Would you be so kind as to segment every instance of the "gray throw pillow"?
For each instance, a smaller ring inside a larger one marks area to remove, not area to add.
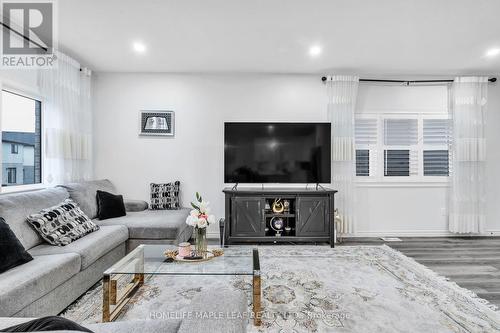
[[[100,228],[88,218],[74,201],[70,199],[67,199],[60,204],[43,210],[39,213],[29,215],[27,218],[28,222],[32,225],[42,238],[52,245],[62,246],[67,245],[91,232],[98,230]]]
[[[159,184],[151,183],[151,198],[150,210],[172,210],[180,208],[179,197],[180,181],[175,181],[175,182]]]

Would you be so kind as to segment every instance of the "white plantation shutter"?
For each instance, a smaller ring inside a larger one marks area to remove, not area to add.
[[[423,119],[423,141],[424,145],[435,145],[446,146],[449,144],[450,136],[450,119]]]
[[[450,148],[451,128],[450,121],[445,114],[416,114],[382,115],[360,114],[355,119],[356,174],[359,177],[371,177],[370,180],[389,181],[398,181],[393,177],[409,177],[413,181],[429,181],[429,176],[437,176],[446,177],[451,174],[450,158]],[[443,181],[443,179],[433,179],[437,181]]]
[[[418,130],[418,119],[384,119],[384,139],[385,145],[396,146],[409,146],[417,144]]]
[[[450,141],[451,134],[450,132],[451,128],[449,119],[423,119],[423,142],[424,146],[423,153],[423,170],[424,176],[448,176],[450,172],[449,168],[450,154],[448,148]]]
[[[414,176],[418,175],[418,151],[415,146],[418,138],[418,119],[390,119],[384,119],[384,142],[385,146],[384,155],[384,176],[390,177],[397,176]]]
[[[449,176],[449,161],[450,159],[448,150],[423,150],[423,158],[424,176]]]
[[[418,175],[418,150],[402,149],[386,149],[384,152],[384,176],[414,176]]]
[[[356,176],[363,176],[367,177],[370,176],[370,150],[366,149],[356,149]]]
[[[356,176],[373,176],[376,174],[377,156],[378,132],[378,123],[377,119],[367,119],[361,118],[355,120],[355,132],[356,154]]]
[[[417,176],[418,174],[419,153],[417,150],[410,150],[410,167],[409,172],[410,176]]]
[[[355,135],[356,145],[361,146],[368,146],[377,144],[377,119],[356,119],[355,124]]]

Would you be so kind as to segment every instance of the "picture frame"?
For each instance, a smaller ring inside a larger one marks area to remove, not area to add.
[[[139,135],[144,136],[162,136],[173,137],[175,134],[175,115],[174,111],[168,110],[140,110],[140,130]]]

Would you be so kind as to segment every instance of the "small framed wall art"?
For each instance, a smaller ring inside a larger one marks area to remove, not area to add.
[[[140,135],[147,136],[169,136],[173,137],[175,132],[175,124],[174,111],[160,110],[140,110]]]

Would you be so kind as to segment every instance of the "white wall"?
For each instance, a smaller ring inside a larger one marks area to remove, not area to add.
[[[109,177],[127,197],[148,199],[149,182],[164,182],[180,179],[182,202],[187,206],[197,190],[211,202],[216,213],[220,218],[224,212],[223,193],[223,121],[325,121],[326,95],[318,76],[289,76],[231,75],[218,76],[202,75],[122,74],[98,74],[95,87],[95,173],[97,177]],[[138,137],[138,118],[140,109],[166,109],[175,111],[175,138]]]
[[[210,200],[218,217],[223,216],[223,121],[326,121],[326,90],[317,75],[214,75],[107,73],[98,73],[95,78],[94,92],[95,174],[98,178],[110,178],[126,197],[148,200],[149,182],[181,181],[181,198],[184,205],[188,204],[196,190]],[[360,187],[358,199],[360,215],[356,235],[446,235],[447,225],[443,210],[446,206],[446,188],[442,186],[434,187]],[[360,111],[375,110],[419,108],[429,110],[446,106],[444,95],[422,89],[376,87],[363,85],[360,89],[358,105]],[[176,138],[138,137],[138,118],[140,109],[166,109],[175,111],[176,121]],[[491,203],[488,209],[488,230],[500,231],[500,210],[494,202],[500,191],[500,177],[494,173],[500,169],[500,154],[491,147],[489,167]],[[488,131],[490,147],[500,141],[500,137],[495,128],[500,119],[500,87],[492,86],[490,96],[490,119]]]
[[[38,95],[37,78],[37,71],[28,69],[0,69],[0,82],[3,86],[3,88],[13,88],[17,90],[21,90],[31,94],[35,94]]]

